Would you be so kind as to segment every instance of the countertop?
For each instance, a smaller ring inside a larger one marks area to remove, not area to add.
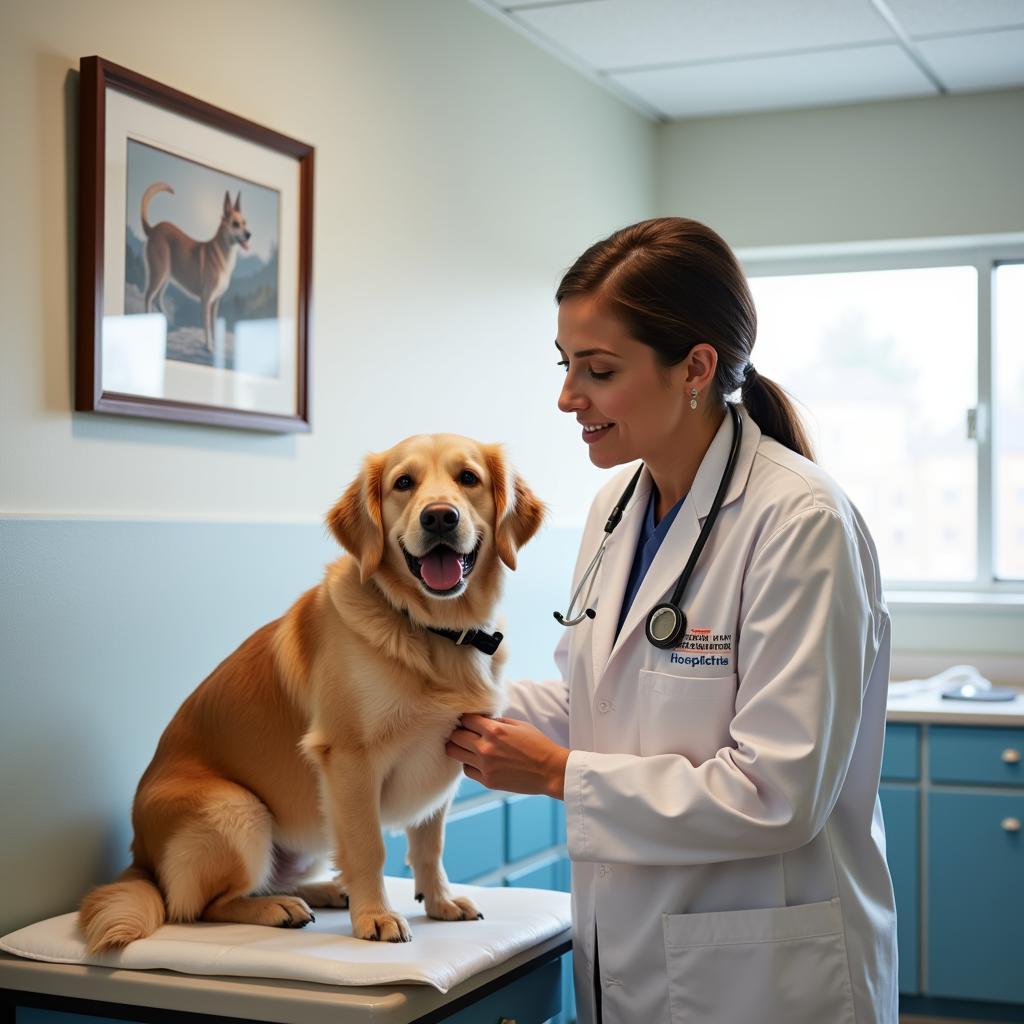
[[[1024,691],[1018,690],[1018,695],[1013,701],[1001,702],[981,702],[945,699],[938,691],[913,693],[906,696],[896,696],[891,691],[888,699],[886,718],[888,722],[916,722],[954,725],[975,725],[1017,727],[1024,727]]]

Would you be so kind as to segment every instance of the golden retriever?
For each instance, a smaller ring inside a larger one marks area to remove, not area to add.
[[[165,921],[224,921],[299,928],[314,919],[309,906],[350,907],[353,935],[368,940],[408,941],[409,924],[388,903],[381,876],[385,857],[381,825],[405,825],[416,893],[430,917],[449,920],[480,917],[472,901],[452,894],[441,860],[445,814],[460,776],[461,764],[445,755],[445,741],[464,712],[501,712],[501,651],[492,656],[458,641],[487,628],[499,596],[503,564],[514,569],[517,549],[535,534],[545,508],[507,465],[501,448],[450,434],[412,436],[385,453],[368,455],[361,472],[326,516],[328,527],[348,553],[329,565],[322,583],[301,596],[284,616],[257,630],[188,697],[167,727],[138,788],[133,807],[133,863],[115,882],[93,889],[80,906],[80,922],[92,951],[118,947],[149,934]],[[308,882],[329,856],[340,873],[330,882]],[[436,628],[456,631],[450,637],[432,632]]]

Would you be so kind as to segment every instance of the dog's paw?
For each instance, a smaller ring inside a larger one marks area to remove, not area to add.
[[[483,915],[468,897],[447,895],[438,896],[425,901],[426,910],[429,917],[435,919],[452,921],[459,920],[471,920],[482,919]]]
[[[337,881],[303,884],[296,887],[296,894],[303,899],[312,907],[324,907],[344,909],[349,908],[349,897],[343,885]]]
[[[315,920],[313,912],[303,899],[289,896],[273,896],[260,899],[258,907],[254,908],[261,920],[252,922],[274,927],[295,929],[304,927]]]
[[[405,919],[400,915],[392,911],[354,913],[352,917],[353,933],[355,937],[371,941],[406,942],[411,941],[411,932]]]

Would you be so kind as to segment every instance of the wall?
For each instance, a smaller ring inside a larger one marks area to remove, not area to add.
[[[657,172],[658,214],[683,214],[709,223],[737,248],[1014,232],[1024,230],[1024,90],[1016,90],[685,121],[660,127]]]
[[[449,430],[506,442],[514,461],[552,509],[551,524],[525,552],[505,598],[512,674],[549,675],[556,627],[546,608],[564,599],[579,525],[599,478],[581,455],[575,424],[558,412],[553,290],[562,272],[589,242],[653,211],[655,126],[464,0],[299,0],[291,3],[184,0],[170,9],[151,1],[5,0],[0,9],[0,217],[0,306],[4,311],[0,384],[0,701],[0,800],[7,826],[0,867],[5,886],[0,932],[73,905],[88,886],[126,863],[130,795],[170,714],[203,676],[253,629],[282,611],[338,552],[320,524],[324,512],[356,472],[363,454],[418,431]],[[77,60],[94,53],[316,146],[312,434],[287,437],[72,413]]]

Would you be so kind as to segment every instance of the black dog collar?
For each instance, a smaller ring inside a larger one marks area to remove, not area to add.
[[[463,630],[452,630],[427,626],[428,631],[452,640],[458,646],[471,646],[489,656],[493,655],[498,648],[503,638],[503,633],[495,631],[492,635],[481,629],[468,628]]]

